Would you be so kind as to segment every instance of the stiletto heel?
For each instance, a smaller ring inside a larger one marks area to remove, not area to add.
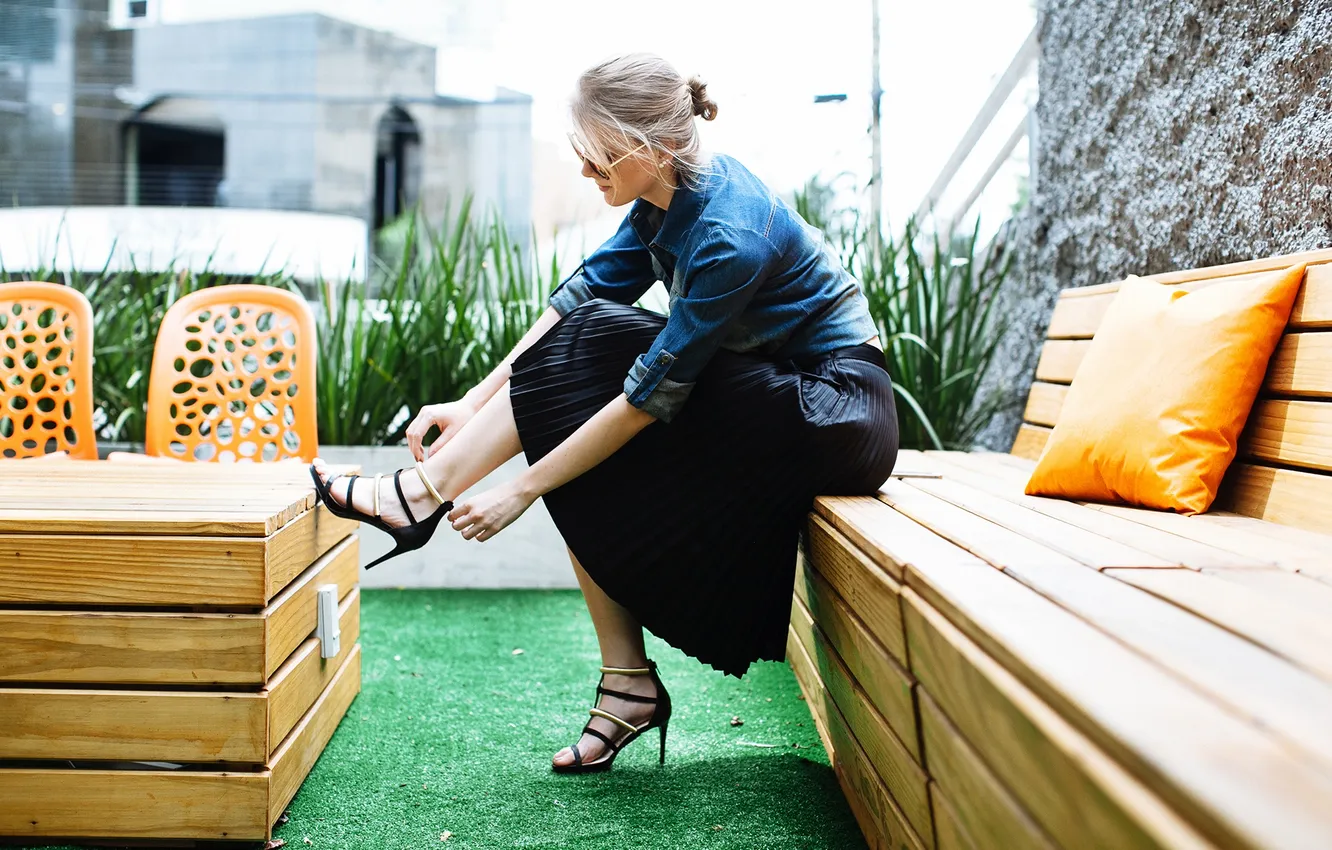
[[[590,721],[582,730],[584,734],[590,734],[604,741],[610,750],[609,754],[593,762],[584,762],[576,742],[571,748],[575,762],[565,765],[552,764],[552,770],[561,773],[579,773],[603,771],[610,769],[619,752],[643,733],[653,728],[660,728],[660,751],[659,764],[664,764],[666,728],[671,715],[671,700],[657,673],[657,664],[649,658],[645,668],[630,668],[600,667],[602,674],[611,673],[630,675],[651,675],[658,691],[657,697],[650,697],[607,689],[598,684],[596,691],[598,702],[602,693],[635,701],[655,703],[653,716],[643,726],[635,726],[627,721],[599,708],[594,707],[588,711],[594,717],[603,717],[628,730],[629,734],[618,743],[590,725]]]
[[[319,500],[336,516],[368,523],[390,534],[396,544],[391,551],[368,564],[366,570],[397,555],[421,548],[430,540],[443,517],[454,507],[452,501],[443,499],[428,478],[421,463],[417,461],[416,470],[430,495],[441,506],[433,514],[422,522],[418,522],[410,510],[400,482],[401,469],[393,474],[394,486],[410,525],[401,527],[391,526],[380,517],[380,505],[379,486],[382,475],[375,475],[374,514],[367,514],[351,506],[351,498],[355,480],[361,476],[349,473],[345,504],[339,504],[329,497],[332,482],[346,473],[337,473],[326,482],[322,481],[313,464],[309,467]]]

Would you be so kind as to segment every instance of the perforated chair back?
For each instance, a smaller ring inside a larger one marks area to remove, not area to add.
[[[40,282],[11,282],[0,284],[0,460],[33,457],[64,451],[72,458],[97,460],[98,454],[93,422],[92,369],[93,359],[93,317],[91,305],[81,292],[60,284]]]
[[[211,287],[182,297],[168,309],[156,338],[150,379],[145,446],[147,455],[202,462],[270,462],[294,458],[310,461],[318,454],[316,416],[316,330],[312,311],[300,295],[269,286],[240,284]]]

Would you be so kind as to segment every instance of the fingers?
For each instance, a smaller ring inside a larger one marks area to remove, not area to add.
[[[408,445],[415,459],[422,462],[426,457],[422,445],[424,437],[434,423],[434,418],[429,406],[421,408],[407,428],[405,433]]]
[[[484,519],[479,511],[473,509],[470,503],[465,503],[455,507],[447,516],[453,528],[461,533],[462,537],[467,540],[476,539],[480,542],[492,537],[495,533]]]

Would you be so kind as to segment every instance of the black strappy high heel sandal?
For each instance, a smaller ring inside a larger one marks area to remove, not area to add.
[[[338,473],[323,482],[313,464],[309,468],[319,498],[334,516],[369,523],[391,535],[395,542],[394,549],[367,565],[368,569],[394,556],[421,548],[429,541],[442,518],[454,507],[451,501],[443,499],[428,479],[422,463],[418,461],[415,465],[428,493],[442,506],[426,519],[418,523],[408,505],[400,483],[401,469],[392,474],[395,488],[410,526],[395,527],[380,518],[380,484],[383,474],[375,474],[374,489],[374,516],[351,507],[351,496],[355,480],[362,476],[356,474]],[[329,497],[332,482],[346,474],[349,479],[345,499],[347,504],[339,504]]]
[[[649,697],[603,688],[600,681],[596,689],[598,703],[602,693],[634,701],[656,703],[652,718],[642,726],[636,726],[611,713],[596,707],[588,711],[594,717],[603,717],[628,730],[630,734],[618,743],[591,726],[591,721],[582,729],[583,733],[590,734],[604,741],[611,751],[595,762],[583,762],[576,742],[571,748],[574,759],[573,763],[565,765],[552,764],[552,769],[559,773],[583,773],[609,770],[619,752],[641,734],[653,728],[660,728],[660,747],[659,764],[664,764],[666,732],[671,712],[671,700],[657,672],[657,664],[648,658],[646,668],[621,668],[600,666],[603,681],[606,673],[633,675],[651,675],[658,691],[657,697]]]

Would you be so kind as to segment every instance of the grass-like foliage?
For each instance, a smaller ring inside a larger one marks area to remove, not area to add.
[[[1012,251],[987,251],[978,246],[979,218],[969,234],[921,234],[914,219],[908,220],[900,236],[886,235],[872,246],[866,226],[853,211],[830,209],[832,195],[826,184],[813,179],[796,196],[796,208],[806,220],[823,228],[849,270],[860,280],[881,335],[896,395],[902,448],[915,449],[965,449],[1006,402],[998,391],[979,397],[980,385],[1006,327],[1006,320],[994,312],[997,296],[1012,263]]]
[[[318,281],[314,287],[318,345],[318,436],[321,444],[383,445],[400,443],[411,414],[422,405],[458,399],[502,360],[546,307],[546,299],[560,279],[558,261],[538,268],[533,250],[515,241],[497,210],[483,217],[474,213],[471,198],[464,198],[456,215],[446,212],[442,225],[433,228],[420,214],[408,215],[381,236],[382,257],[370,270],[367,280]],[[110,271],[109,263],[99,272],[73,273],[48,269],[8,274],[0,267],[0,280],[44,280],[70,285],[87,295],[94,311],[94,420],[100,440],[142,442],[152,353],[158,329],[168,307],[184,294],[212,286],[243,282],[276,286],[298,292],[302,289],[282,270],[242,279],[205,271]]]

